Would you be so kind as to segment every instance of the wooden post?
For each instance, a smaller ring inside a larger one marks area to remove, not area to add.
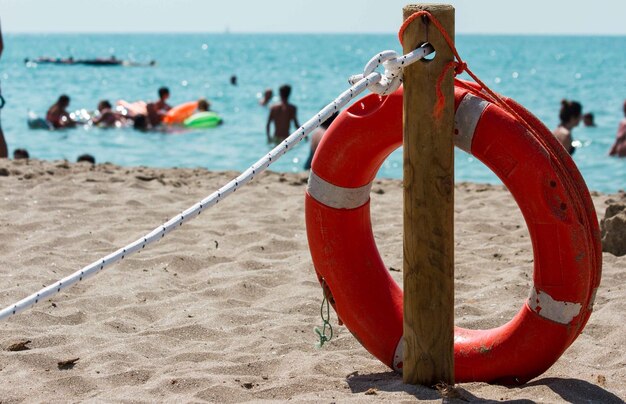
[[[431,386],[440,382],[454,384],[453,328],[454,324],[454,156],[453,152],[454,102],[453,69],[447,72],[441,86],[446,101],[441,115],[435,115],[437,81],[447,64],[453,60],[452,51],[437,28],[426,19],[417,18],[405,29],[403,40],[404,54],[425,42],[432,44],[436,52],[434,59],[418,61],[404,70],[403,148],[404,152],[404,241],[403,245],[404,315],[404,340],[403,379],[405,383]],[[425,4],[406,6],[403,10],[405,20],[416,11],[427,10],[438,19],[451,38],[454,39],[454,8],[449,5]]]

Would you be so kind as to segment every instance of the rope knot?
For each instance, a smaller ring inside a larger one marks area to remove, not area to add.
[[[353,84],[362,79],[374,73],[380,75],[379,79],[374,81],[366,86],[374,93],[384,96],[391,94],[399,88],[402,83],[402,66],[397,63],[392,63],[398,61],[398,53],[392,50],[386,50],[372,57],[365,66],[362,74],[355,75],[350,77],[349,82]],[[382,65],[385,73],[381,74],[374,71]]]
[[[459,60],[454,67],[455,75],[458,75],[462,73],[467,70],[467,63],[461,60]]]

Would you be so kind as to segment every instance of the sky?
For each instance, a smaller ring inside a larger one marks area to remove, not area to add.
[[[402,7],[411,2],[406,0],[256,0],[68,0],[0,0],[0,18],[3,32],[11,33],[34,32],[177,32],[306,33],[396,33],[402,20]],[[454,5],[456,12],[456,32],[470,34],[558,34],[593,35],[626,35],[626,0],[583,1],[579,0],[451,0],[443,3]]]

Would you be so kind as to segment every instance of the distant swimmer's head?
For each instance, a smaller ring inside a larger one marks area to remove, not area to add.
[[[233,75],[230,77],[230,81],[231,85],[237,85],[237,76],[235,75]]]
[[[97,109],[101,112],[105,110],[113,108],[112,107],[112,106],[108,100],[103,100],[99,102]]]
[[[197,107],[198,111],[200,111],[204,112],[209,111],[210,107],[210,103],[206,99],[202,98],[203,99],[198,100],[198,104]]]
[[[89,154],[82,154],[77,158],[77,162],[87,162],[93,164],[95,164],[95,157]]]
[[[139,114],[134,117],[133,129],[141,131],[146,131],[148,128],[148,121],[146,116],[142,114]]]
[[[279,88],[279,92],[281,99],[287,101],[291,93],[291,86],[287,84],[286,84],[284,85],[283,85]]]
[[[22,159],[29,159],[29,154],[27,150],[22,148],[17,148],[19,149],[15,149],[13,153],[13,157],[15,160]]]
[[[156,64],[156,60],[152,60],[149,62],[149,66],[155,66]]]
[[[577,126],[580,122],[582,114],[582,106],[579,102],[563,99],[561,103],[561,107],[559,115],[559,118],[561,122],[561,125],[568,126]]]
[[[58,98],[57,104],[62,107],[65,108],[69,106],[70,102],[70,97],[64,94]]]
[[[168,88],[166,87],[160,87],[158,91],[159,98],[162,100],[166,100],[170,96],[170,92]]]
[[[594,117],[593,113],[585,113],[582,117],[584,126],[589,127],[595,127]]]

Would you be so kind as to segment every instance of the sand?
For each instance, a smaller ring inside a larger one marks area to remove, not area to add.
[[[303,210],[306,175],[267,173],[158,243],[21,314],[0,323],[0,402],[240,402],[244,401],[349,402],[442,402],[439,391],[402,384],[401,377],[372,357],[330,313],[336,336],[319,350],[313,328],[322,324],[320,317],[321,292],[308,251]],[[154,169],[53,162],[4,160],[0,162],[0,306],[5,307],[129,243],[214,191],[237,174],[194,169]],[[504,323],[516,313],[528,295],[532,274],[532,254],[527,230],[514,202],[504,187],[463,183],[456,188],[456,325],[472,328],[489,328]],[[480,383],[457,384],[454,397],[443,401],[588,402],[618,403],[626,399],[626,288],[626,258],[604,253],[602,282],[591,319],[581,335],[552,368],[526,385],[510,387]],[[400,180],[382,180],[373,184],[372,211],[375,233],[381,254],[396,280],[401,282],[402,192]],[[592,194],[600,219],[610,201],[624,199],[624,195]]]

